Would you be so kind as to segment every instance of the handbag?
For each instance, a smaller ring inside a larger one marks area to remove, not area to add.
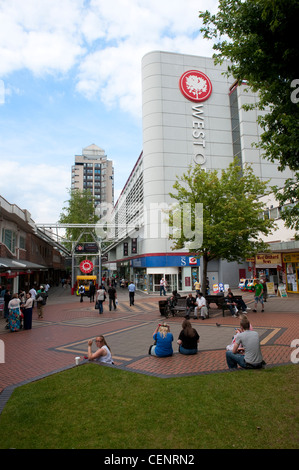
[[[99,303],[98,300],[95,304],[95,309],[99,309]]]

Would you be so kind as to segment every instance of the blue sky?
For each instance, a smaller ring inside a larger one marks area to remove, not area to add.
[[[11,203],[29,211],[37,223],[56,223],[68,197],[67,191],[71,183],[71,168],[76,154],[81,154],[83,148],[93,143],[104,149],[109,159],[113,160],[115,171],[115,196],[120,193],[142,149],[141,94],[141,58],[152,49],[207,56],[212,56],[212,44],[199,35],[200,22],[197,12],[205,10],[215,11],[218,2],[214,0],[114,0],[113,4],[105,0],[0,0],[0,153],[1,165],[0,194]]]

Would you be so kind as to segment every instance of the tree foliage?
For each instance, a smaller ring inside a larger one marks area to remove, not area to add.
[[[228,73],[237,79],[240,83],[245,79],[253,91],[259,93],[258,109],[265,111],[259,116],[259,123],[262,129],[261,140],[258,145],[263,151],[265,157],[271,161],[278,161],[280,171],[288,167],[295,172],[294,178],[288,181],[285,193],[280,191],[280,200],[282,204],[289,202],[290,196],[295,200],[298,192],[299,142],[299,88],[298,73],[299,53],[298,42],[293,33],[297,31],[299,14],[299,0],[220,0],[217,14],[213,15],[208,11],[200,12],[200,18],[204,21],[201,30],[206,38],[215,41],[213,48],[218,52],[214,54],[215,63],[221,63],[225,58],[232,62],[228,69]],[[297,198],[297,208],[287,220],[287,224],[291,223],[292,218],[298,219],[299,206]],[[276,188],[276,192],[281,188]]]
[[[93,225],[98,222],[99,218],[95,213],[94,204],[94,199],[90,191],[86,190],[81,191],[76,189],[77,190],[68,190],[70,197],[71,198],[67,201],[68,205],[62,208],[62,212],[60,215],[59,223],[66,224],[89,224]],[[66,236],[71,242],[76,242],[82,233],[83,228],[66,228]],[[84,238],[79,241],[91,242],[94,241],[92,234],[96,233],[93,227],[84,229]]]
[[[203,258],[203,289],[205,289],[205,284],[208,262],[214,259],[224,259],[228,261],[241,261],[261,251],[267,251],[268,247],[260,238],[261,233],[267,235],[271,230],[274,224],[272,220],[265,220],[261,217],[263,209],[263,203],[258,201],[258,197],[264,195],[267,191],[267,182],[263,182],[255,176],[250,166],[245,166],[242,172],[236,158],[225,171],[224,169],[219,176],[216,170],[204,172],[198,164],[194,168],[190,166],[187,173],[183,174],[174,184],[175,193],[169,195],[178,202],[174,211],[181,211],[184,204],[189,204],[194,210],[195,204],[201,203],[203,208],[203,222],[201,227],[196,226],[196,219],[191,212],[189,216],[192,221],[192,233],[199,229],[203,230],[202,244],[192,251]],[[178,237],[174,240],[173,249],[187,248],[193,238],[187,238],[183,229]]]

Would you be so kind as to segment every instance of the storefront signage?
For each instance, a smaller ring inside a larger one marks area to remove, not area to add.
[[[283,286],[279,286],[278,289],[278,293],[282,298],[286,298],[287,297],[287,293],[285,287]]]
[[[189,70],[180,77],[179,84],[181,92],[185,98],[198,104],[192,106],[192,136],[194,152],[194,162],[202,166],[206,163],[206,157],[204,151],[206,146],[205,131],[205,117],[203,104],[199,104],[208,99],[212,92],[212,83],[208,76],[202,72],[197,70]]]
[[[159,256],[148,256],[139,258],[135,258],[131,260],[131,267],[163,267],[167,266],[167,267],[171,266],[175,267],[196,266],[200,266],[200,258],[197,258],[189,256],[172,256],[163,255]]]
[[[192,116],[193,120],[192,121],[192,134],[194,150],[194,159],[196,164],[202,165],[206,163],[206,158],[203,150],[206,146],[205,133],[203,130],[205,127],[204,112],[203,105],[197,105],[192,107],[192,112],[193,110]]]
[[[210,96],[212,92],[212,84],[209,78],[204,73],[197,70],[190,70],[181,75],[179,83],[180,89],[183,95],[188,99],[195,102],[201,102],[207,100]]]
[[[86,274],[92,272],[93,268],[93,263],[89,260],[85,260],[80,263],[80,268],[81,272],[85,273]]]
[[[288,262],[299,262],[299,253],[288,253],[290,254],[285,254],[283,255],[283,259],[285,263]]]
[[[270,254],[264,253],[266,254],[260,254],[256,255],[256,264],[259,265],[263,264],[276,265],[278,264],[281,265],[281,254],[279,253],[268,253]]]
[[[268,282],[266,283],[267,289],[267,294],[270,295],[275,295],[275,289],[274,282]]]

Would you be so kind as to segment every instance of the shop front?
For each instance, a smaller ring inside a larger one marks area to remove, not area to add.
[[[159,293],[161,279],[164,280],[166,292],[169,295],[172,291],[176,290],[185,292],[194,290],[194,282],[200,279],[200,260],[188,254],[179,255],[166,254],[168,255],[146,256],[138,257],[131,259],[131,274],[135,282],[136,288],[147,293]]]
[[[285,282],[287,292],[294,293],[299,293],[299,253],[288,253],[283,255]]]
[[[253,277],[256,278],[261,279],[274,284],[275,291],[277,291],[278,287],[283,281],[282,262],[282,258],[281,253],[263,253],[256,255],[255,260],[253,271]]]

